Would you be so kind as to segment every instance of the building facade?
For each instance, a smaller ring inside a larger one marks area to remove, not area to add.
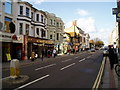
[[[63,21],[58,17],[54,16],[56,17],[52,20],[55,21],[51,26],[49,22],[50,18],[48,16],[51,14],[49,13],[44,12],[46,11],[39,10],[33,7],[30,3],[21,1],[21,0],[14,2],[12,1],[14,0],[8,0],[5,2],[1,2],[0,0],[0,21],[3,28],[1,28],[0,33],[0,37],[1,37],[0,41],[2,44],[2,57],[3,61],[8,61],[8,58],[14,59],[15,58],[19,59],[20,60],[26,60],[30,57],[32,52],[34,52],[39,55],[37,56],[40,57],[41,57],[42,51],[44,51],[46,57],[47,53],[48,48],[49,49],[53,50],[55,46],[55,45],[59,45],[62,41],[61,39],[62,39],[63,26],[59,27],[57,27],[58,23],[63,25]],[[55,28],[53,29],[52,27],[54,26]],[[52,35],[51,33],[52,30]],[[54,24],[55,22],[55,26]],[[9,57],[8,56],[9,53]]]
[[[73,21],[73,25],[69,28],[64,29],[64,30],[68,35],[69,33],[70,39],[69,45],[72,47],[70,48],[74,50],[71,51],[79,52],[77,51],[85,50],[90,48],[89,45],[89,41],[90,37],[89,34],[87,34],[77,26],[77,21]]]
[[[47,32],[47,38],[51,40],[54,40],[54,45],[55,43],[54,48],[57,48],[55,49],[59,52],[57,53],[62,53],[62,49],[63,45],[62,47],[63,38],[64,24],[61,18],[57,17],[55,14],[46,12],[47,18],[47,30],[48,34]]]

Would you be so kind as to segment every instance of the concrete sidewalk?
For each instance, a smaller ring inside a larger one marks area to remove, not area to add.
[[[105,89],[103,88],[111,89],[109,88],[116,90],[120,90],[120,77],[117,76],[115,72],[115,69],[111,70],[110,67],[109,59],[107,56],[106,65],[105,63],[105,68],[104,72],[103,79],[101,87],[101,88]]]

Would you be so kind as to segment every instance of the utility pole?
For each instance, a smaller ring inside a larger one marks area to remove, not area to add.
[[[118,22],[118,40],[119,50],[120,48],[120,19]],[[117,9],[119,15],[120,13],[120,0],[117,0]],[[119,53],[120,53],[120,52],[119,51]]]

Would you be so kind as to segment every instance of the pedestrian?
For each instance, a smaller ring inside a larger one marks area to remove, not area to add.
[[[49,49],[47,52],[47,56],[49,59],[51,55],[51,51]]]
[[[54,59],[56,55],[56,49],[54,49],[53,51]]]
[[[44,54],[44,50],[42,50],[42,62],[43,60]]]
[[[110,62],[110,66],[111,70],[114,68],[115,60],[115,54],[114,47],[111,45],[107,46],[109,47],[108,52],[109,52],[109,56],[108,54]]]

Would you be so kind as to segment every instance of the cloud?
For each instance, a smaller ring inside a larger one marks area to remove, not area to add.
[[[78,27],[79,27],[84,31],[88,33],[92,32],[96,32],[96,29],[95,22],[94,18],[90,17],[86,17],[88,18],[79,18],[77,21],[77,23]]]
[[[77,13],[81,16],[85,16],[89,15],[89,12],[85,10],[80,9],[76,11],[78,12]]]

